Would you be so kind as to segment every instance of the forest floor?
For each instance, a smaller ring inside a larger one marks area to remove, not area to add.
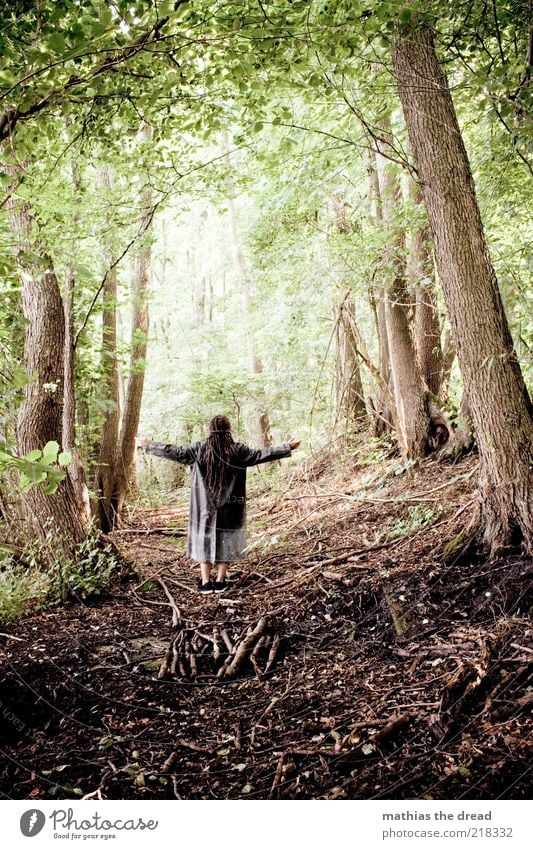
[[[197,573],[185,556],[186,489],[172,506],[159,510],[138,510],[114,541],[136,566],[116,580],[104,598],[26,617],[1,636],[0,711],[2,715],[0,789],[9,798],[103,798],[446,799],[527,798],[532,790],[531,733],[533,634],[530,621],[533,560],[514,555],[492,563],[480,559],[444,563],[443,547],[464,528],[476,507],[476,457],[449,466],[428,458],[413,475],[400,474],[399,459],[359,462],[356,452],[339,465],[337,454],[300,466],[287,464],[275,477],[262,471],[249,475],[250,556],[232,572],[227,593],[202,597],[195,592]]]

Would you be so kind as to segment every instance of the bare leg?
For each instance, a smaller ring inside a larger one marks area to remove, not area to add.
[[[227,571],[229,564],[226,562],[220,562],[216,564],[217,566],[217,582],[223,582],[226,576]]]
[[[211,579],[211,569],[212,563],[200,563],[201,579],[203,584],[209,583]]]

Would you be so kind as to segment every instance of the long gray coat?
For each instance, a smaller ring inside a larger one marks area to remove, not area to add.
[[[214,500],[206,485],[204,477],[205,470],[199,461],[200,451],[204,441],[182,446],[149,441],[146,447],[147,453],[172,460],[192,467],[190,476],[191,492],[189,517],[187,556],[202,563],[233,562],[244,558],[246,546],[246,471],[247,467],[289,456],[292,452],[288,442],[277,447],[253,449],[241,443],[236,443],[237,459],[234,465],[234,473],[226,489],[218,500]]]

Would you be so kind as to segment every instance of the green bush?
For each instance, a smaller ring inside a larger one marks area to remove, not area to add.
[[[99,543],[99,534],[94,532],[78,547],[76,556],[71,559],[57,558],[49,569],[40,568],[39,550],[43,543],[36,544],[23,553],[27,565],[18,564],[11,557],[0,562],[0,623],[8,623],[24,615],[28,615],[46,607],[55,606],[71,600],[84,601],[97,596],[107,589],[120,564],[110,546],[102,547]]]
[[[113,573],[117,570],[119,563],[110,546],[100,547],[98,532],[93,532],[79,545],[74,559],[57,559],[49,571],[50,586],[49,591],[49,603],[54,604],[61,603],[73,598],[77,600],[84,600],[98,595],[109,586]]]

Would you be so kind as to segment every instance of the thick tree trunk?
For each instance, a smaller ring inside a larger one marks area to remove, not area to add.
[[[35,449],[42,449],[47,442],[56,441],[62,446],[64,390],[65,320],[62,297],[51,259],[35,244],[33,237],[34,226],[29,205],[11,198],[8,203],[9,219],[17,250],[26,255],[39,253],[43,267],[31,267],[18,261],[18,270],[22,285],[22,310],[27,323],[25,338],[24,363],[29,379],[18,415],[17,432],[18,450],[24,455]],[[71,557],[76,547],[86,537],[86,518],[82,503],[78,501],[69,470],[55,493],[47,495],[41,485],[32,488],[22,499],[23,518],[28,530],[41,544],[40,557],[46,562],[53,563],[59,553]]]
[[[437,398],[439,394],[442,376],[442,359],[441,336],[436,294],[434,266],[430,228],[425,222],[416,227],[411,235],[409,273],[416,295],[414,330],[414,337],[417,359],[421,375],[428,389]],[[416,208],[424,202],[420,185],[411,178],[410,183],[410,198]]]
[[[383,207],[383,224],[389,235],[389,241],[385,256],[385,265],[391,277],[385,293],[385,316],[395,404],[395,425],[402,452],[406,459],[415,459],[424,455],[426,449],[429,421],[426,403],[426,392],[417,361],[408,319],[408,297],[406,283],[405,232],[402,225],[397,219],[398,207],[401,200],[401,188],[398,176],[387,169],[380,174],[381,196]]]
[[[17,433],[19,449],[23,455],[54,440],[62,444],[64,323],[63,305],[56,276],[51,266],[39,277],[22,273],[23,313],[29,323],[26,331],[25,364],[28,374],[33,376],[25,390],[25,396],[19,412]],[[41,486],[34,487],[25,495],[24,500],[27,523],[46,546],[41,554],[52,561],[54,547],[70,555],[85,536],[86,529],[83,505],[77,498],[69,472],[55,494],[46,495]],[[53,532],[53,546],[49,541],[49,531]]]
[[[98,495],[98,515],[100,528],[105,534],[113,528],[116,519],[113,499],[116,472],[115,463],[118,442],[120,413],[119,380],[117,349],[117,273],[114,264],[116,258],[111,243],[113,238],[109,235],[104,251],[104,259],[106,267],[106,276],[102,294],[103,300],[102,327],[102,365],[106,406],[105,415],[96,470],[96,488]],[[107,166],[102,166],[97,172],[97,184],[105,195],[112,187],[111,176]]]
[[[514,348],[484,233],[470,167],[446,77],[435,52],[433,32],[422,23],[397,31],[392,50],[393,66],[413,152],[418,167],[436,251],[437,262],[458,359],[475,428],[480,454],[480,477],[479,481],[482,539],[493,555],[521,536],[528,551],[533,554],[533,410]]]

